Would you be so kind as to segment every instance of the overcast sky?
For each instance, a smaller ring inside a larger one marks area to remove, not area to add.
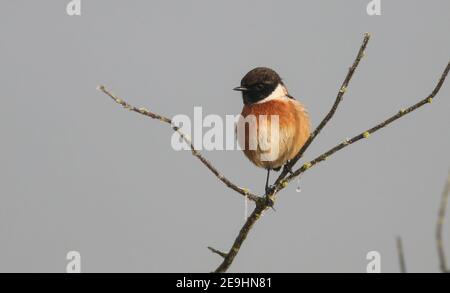
[[[170,116],[183,113],[193,118],[194,106],[202,106],[204,114],[235,115],[241,112],[242,100],[239,94],[232,91],[246,72],[257,66],[268,66],[279,72],[293,96],[306,104],[314,127],[329,109],[367,30],[372,33],[372,40],[335,117],[307,153],[309,159],[423,98],[431,92],[450,57],[450,2],[446,0],[421,1],[415,0],[382,1],[382,16],[367,16],[365,0],[339,1],[205,1],[152,1],[82,0],[81,16],[67,16],[66,11],[68,0],[16,1],[0,3],[0,139],[0,272],[65,272],[67,252],[74,250],[81,253],[82,272],[210,272],[222,259],[207,250],[207,246],[228,251],[244,221],[244,198],[223,185],[187,151],[175,152],[171,146],[171,128],[122,109],[95,88],[101,83],[131,103]],[[394,238],[401,234],[404,243],[407,267],[409,272],[438,272],[434,232],[440,196],[450,167],[450,86],[447,81],[434,102],[365,140],[349,147],[306,173],[301,180],[302,193],[297,193],[295,183],[281,192],[274,211],[268,211],[251,232],[231,267],[230,272],[366,272],[368,251],[380,252],[382,272],[399,272]],[[265,171],[252,165],[240,151],[205,151],[204,155],[232,181],[257,193],[263,192]],[[445,243],[450,255],[450,224],[445,229]]]

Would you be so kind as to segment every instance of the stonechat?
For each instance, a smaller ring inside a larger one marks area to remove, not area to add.
[[[246,157],[255,165],[267,170],[265,190],[267,192],[269,185],[269,178],[271,169],[277,171],[297,154],[308,138],[310,134],[310,123],[309,116],[303,105],[289,94],[286,86],[280,77],[274,70],[264,67],[259,67],[250,71],[242,78],[240,86],[233,89],[242,92],[243,103],[244,105],[238,123],[238,128],[241,127],[242,131],[242,135],[238,135],[238,142]],[[255,131],[251,131],[248,126],[249,117],[254,117],[255,127]],[[277,129],[272,128],[274,121],[277,121]],[[261,117],[264,117],[264,124],[262,121]],[[266,155],[271,152],[271,156]]]

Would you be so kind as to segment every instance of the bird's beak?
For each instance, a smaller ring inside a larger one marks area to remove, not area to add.
[[[234,91],[242,91],[240,92],[248,91],[248,88],[240,86],[233,88]]]

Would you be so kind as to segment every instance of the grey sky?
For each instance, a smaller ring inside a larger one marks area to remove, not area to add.
[[[0,272],[65,272],[67,251],[74,250],[81,252],[82,272],[209,272],[219,264],[220,258],[207,250],[208,245],[225,251],[229,248],[244,220],[244,202],[241,196],[226,188],[188,152],[174,152],[170,146],[171,130],[166,126],[121,109],[95,88],[101,83],[136,106],[145,106],[165,115],[185,114],[193,116],[193,106],[202,106],[205,114],[238,114],[243,106],[239,94],[231,90],[249,69],[261,65],[274,68],[282,75],[292,95],[307,105],[314,127],[329,109],[366,31],[372,32],[372,39],[335,118],[310,149],[308,159],[429,94],[449,59],[450,2],[446,0],[420,1],[382,1],[382,16],[367,16],[365,0],[339,1],[142,1],[82,0],[82,16],[66,16],[65,7],[69,0],[17,1],[0,3],[0,125],[1,141],[0,166]],[[382,272],[398,272],[395,235],[403,236],[408,270],[412,272],[438,272],[438,264],[434,238],[434,228],[440,196],[449,168],[450,84],[446,83],[434,102],[366,140],[348,148],[303,176],[301,193],[295,193],[295,183],[280,194],[276,212],[269,211],[254,228],[231,268],[231,272],[365,272],[367,251],[376,250],[382,254]],[[261,194],[266,172],[255,167],[239,151],[213,151],[204,153],[220,170],[239,185]],[[450,252],[450,224],[445,229],[445,242]]]

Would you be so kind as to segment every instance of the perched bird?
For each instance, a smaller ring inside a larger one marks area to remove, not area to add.
[[[277,171],[297,154],[308,138],[310,134],[310,120],[307,112],[301,103],[293,98],[288,92],[287,88],[280,77],[274,70],[264,67],[258,67],[248,72],[242,79],[240,85],[233,90],[242,92],[243,103],[244,105],[237,126],[241,128],[241,135],[238,134],[238,142],[246,157],[254,164],[259,167],[267,169],[267,173],[265,191],[268,192],[270,171],[273,170]],[[278,133],[274,134],[273,122],[277,120],[271,119],[272,115],[278,116]],[[248,122],[251,121],[250,117],[254,117],[256,122],[255,131],[251,131]],[[266,117],[265,123],[261,123],[260,117]],[[271,156],[266,155],[271,152]]]

